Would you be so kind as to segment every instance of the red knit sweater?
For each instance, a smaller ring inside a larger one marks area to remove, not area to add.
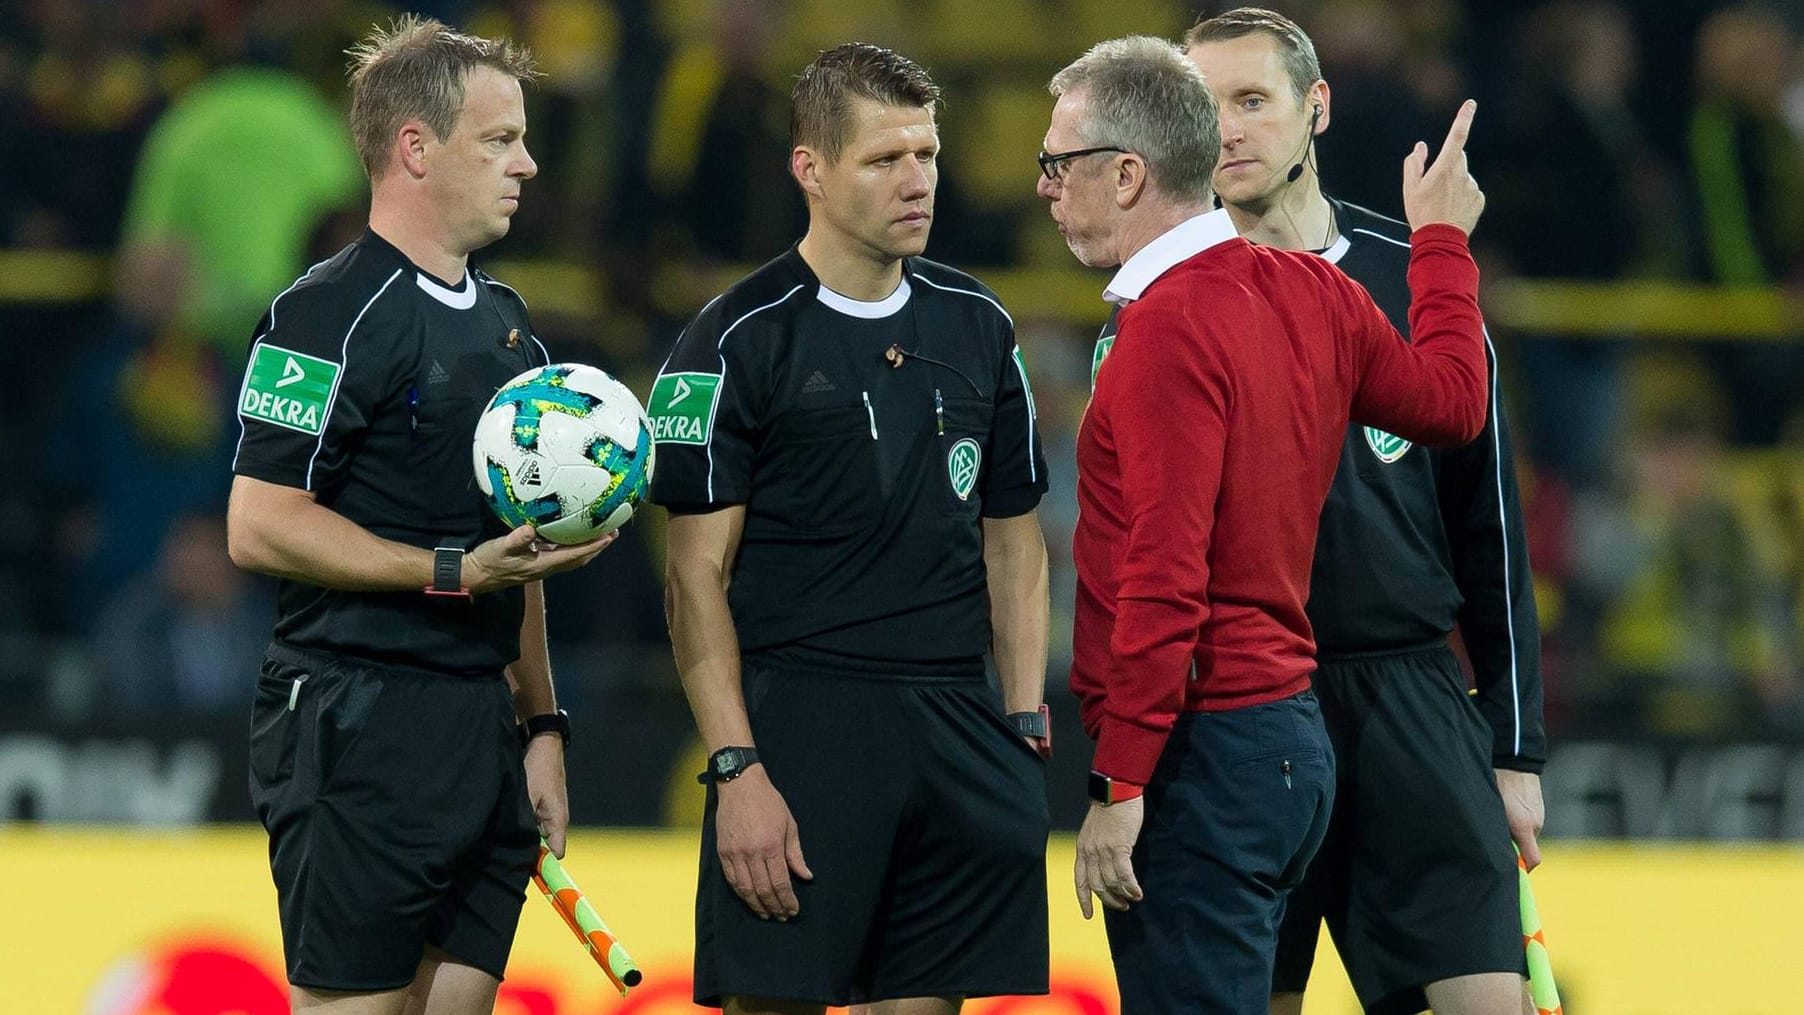
[[[1146,784],[1180,710],[1232,710],[1285,698],[1308,688],[1315,647],[1305,611],[1318,518],[1336,467],[1349,418],[1424,444],[1453,445],[1473,440],[1483,428],[1488,394],[1482,320],[1476,304],[1477,270],[1460,229],[1434,224],[1413,234],[1409,273],[1413,346],[1403,341],[1363,289],[1322,258],[1229,240],[1203,250],[1165,272],[1120,313],[1116,340],[1099,372],[1077,442],[1079,521],[1072,545],[1078,579],[1071,683],[1087,730],[1097,741],[1094,769],[1125,782]]]

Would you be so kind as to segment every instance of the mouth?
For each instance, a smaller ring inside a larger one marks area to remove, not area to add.
[[[931,214],[923,211],[911,211],[900,218],[899,221],[904,224],[913,226],[925,224],[931,220]]]
[[[1241,168],[1251,166],[1256,164],[1256,160],[1243,158],[1231,160],[1221,163],[1217,170],[1224,172],[1231,172]]]

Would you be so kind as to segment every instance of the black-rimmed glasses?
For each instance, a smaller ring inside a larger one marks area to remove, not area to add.
[[[1115,153],[1128,154],[1128,150],[1112,146],[1100,146],[1075,150],[1059,153],[1049,153],[1043,150],[1038,153],[1037,160],[1043,174],[1049,181],[1058,182],[1062,180],[1061,165],[1077,158],[1100,153]]]

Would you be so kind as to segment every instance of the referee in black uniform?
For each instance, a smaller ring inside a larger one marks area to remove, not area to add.
[[[545,641],[542,576],[587,563],[607,542],[540,548],[530,527],[508,532],[492,518],[473,486],[468,448],[485,401],[514,374],[547,362],[517,293],[467,264],[469,253],[505,235],[524,181],[537,171],[525,148],[521,81],[535,76],[529,56],[511,44],[455,33],[435,21],[406,17],[353,49],[351,124],[373,188],[369,227],[359,239],[278,294],[255,331],[238,407],[242,426],[228,516],[230,552],[239,566],[280,576],[279,616],[256,691],[250,750],[252,799],[269,835],[293,1008],[353,1012],[492,1011],[542,831],[561,856],[567,813],[562,757],[569,726],[556,707]]]
[[[1543,813],[1539,776],[1545,755],[1537,621],[1508,435],[1492,357],[1492,409],[1480,439],[1462,448],[1431,451],[1370,427],[1351,425],[1320,525],[1307,612],[1319,649],[1315,685],[1336,751],[1339,787],[1328,836],[1286,909],[1274,974],[1272,1013],[1298,1013],[1324,919],[1366,1012],[1511,1015],[1528,1010],[1512,836],[1532,867]],[[1308,36],[1287,17],[1244,7],[1200,22],[1185,37],[1186,52],[1207,78],[1220,106],[1223,150],[1213,182],[1238,231],[1250,241],[1320,253],[1364,286],[1402,334],[1408,336],[1408,226],[1322,195],[1313,158],[1313,137],[1329,125],[1329,92]],[[1473,698],[1446,638],[1457,624],[1476,671],[1478,692]]]
[[[993,294],[970,276],[924,259],[937,175],[936,87],[918,65],[882,47],[848,44],[825,52],[802,73],[793,93],[791,173],[806,195],[811,225],[799,244],[716,297],[685,330],[656,382],[650,406],[660,458],[652,498],[670,509],[667,603],[678,665],[701,735],[711,751],[697,905],[695,1001],[737,1012],[801,1012],[854,1003],[893,1013],[950,1013],[968,996],[1047,991],[1046,804],[1042,756],[1048,603],[1046,553],[1034,509],[1047,487],[1031,389],[1010,319]],[[983,655],[993,649],[1001,696],[985,681]]]

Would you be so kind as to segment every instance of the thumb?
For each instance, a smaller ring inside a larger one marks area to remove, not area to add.
[[[509,532],[503,539],[503,547],[510,552],[522,552],[528,550],[536,539],[536,530],[531,524],[524,524]]]
[[[799,838],[799,831],[795,823],[791,820],[786,834],[785,855],[788,867],[797,876],[804,880],[812,880],[813,874],[806,864]]]
[[[1529,871],[1534,870],[1541,862],[1541,856],[1539,851],[1537,837],[1531,833],[1522,835],[1522,841],[1518,844],[1525,867]]]
[[[1425,172],[1428,150],[1425,143],[1418,141],[1403,163],[1403,170],[1405,185],[1422,180]]]

